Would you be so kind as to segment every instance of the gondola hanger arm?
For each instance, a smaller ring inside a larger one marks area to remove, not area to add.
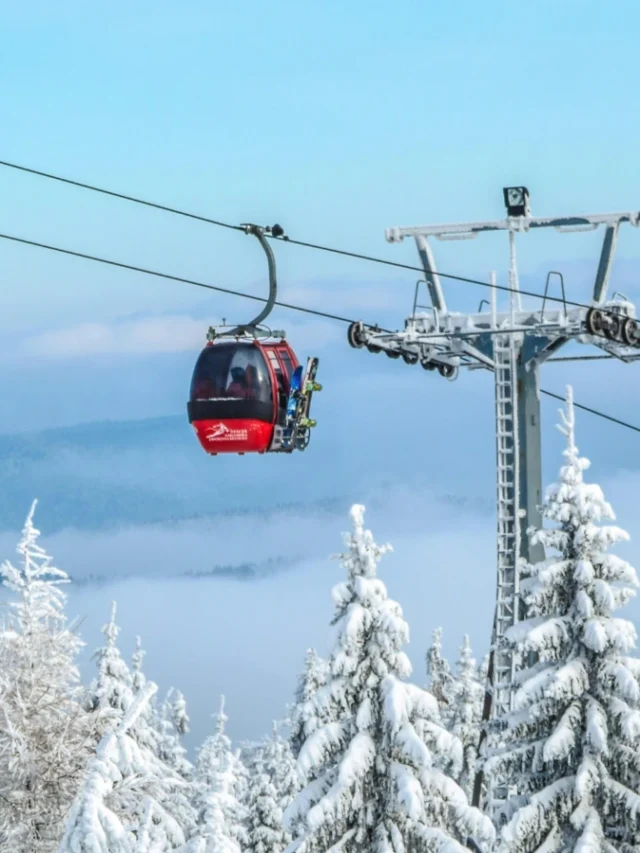
[[[242,324],[231,330],[230,335],[241,336],[247,334],[257,337],[258,328],[271,312],[277,299],[277,274],[275,257],[266,235],[276,238],[284,238],[284,230],[278,225],[264,227],[249,223],[243,223],[241,226],[245,233],[256,237],[263,249],[267,257],[269,281],[269,291],[268,300],[258,315],[248,323]]]

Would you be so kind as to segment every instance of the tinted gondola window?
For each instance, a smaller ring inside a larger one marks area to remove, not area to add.
[[[234,353],[230,362],[226,390],[227,398],[253,399],[271,403],[271,385],[267,367],[261,352],[257,347],[240,347]]]
[[[199,358],[194,371],[191,386],[191,400],[251,399],[271,403],[272,398],[268,371],[261,351],[253,345],[241,344],[218,344],[204,349]]]
[[[202,351],[196,364],[192,378],[190,396],[191,400],[221,399],[226,395],[226,387],[229,364],[232,356],[232,351],[231,347],[223,345],[207,347]]]

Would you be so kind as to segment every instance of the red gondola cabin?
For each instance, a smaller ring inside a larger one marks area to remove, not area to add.
[[[227,339],[207,344],[198,358],[192,378],[188,411],[189,419],[204,450],[213,455],[220,453],[263,453],[280,449],[292,373],[298,365],[296,356],[286,341],[267,342],[256,340],[247,341]]]

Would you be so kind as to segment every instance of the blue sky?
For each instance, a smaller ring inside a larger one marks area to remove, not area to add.
[[[382,230],[389,225],[500,215],[502,185],[527,182],[537,212],[604,210],[638,206],[640,190],[635,148],[639,119],[634,39],[640,19],[638,4],[541,0],[535,4],[501,2],[405,3],[392,7],[383,2],[263,3],[156,2],[85,4],[71,0],[53,5],[41,0],[3,9],[6,37],[0,62],[3,157],[238,222],[281,220],[293,236],[413,260],[412,247],[386,246]],[[5,171],[0,174],[0,225],[4,230],[195,276],[241,285],[255,272],[256,259],[241,237]],[[130,311],[179,308],[201,299],[179,286],[147,282],[17,247],[2,246],[3,267],[10,297],[1,325],[22,328],[73,319],[108,319]],[[386,282],[392,275],[380,267],[293,249],[284,262],[287,281],[332,276],[363,282]],[[456,246],[440,253],[448,268],[485,275],[496,262],[487,242],[470,250]],[[589,257],[593,243],[582,239],[569,248],[546,250]],[[522,263],[535,269],[542,248],[537,243]],[[621,253],[638,253],[637,239],[622,241]]]
[[[540,213],[632,209],[640,204],[640,182],[635,147],[639,126],[634,37],[640,17],[636,3],[558,2],[414,3],[293,3],[117,2],[89,7],[73,0],[51,6],[42,0],[4,9],[7,38],[0,61],[1,156],[8,159],[236,222],[282,222],[292,236],[415,262],[412,245],[386,245],[382,231],[389,225],[495,216],[502,214],[501,186],[523,182],[531,188],[533,210]],[[44,333],[74,338],[66,360],[96,370],[123,352],[133,365],[147,343],[150,352],[199,344],[198,323],[243,312],[254,306],[220,298],[206,299],[201,291],[4,243],[0,246],[5,294],[0,328],[20,365],[10,380],[18,392],[21,361],[34,353],[56,350]],[[264,261],[247,237],[0,169],[0,230],[224,285],[260,292]],[[282,246],[279,257],[283,298],[376,320],[402,321],[410,302],[415,275],[304,249]],[[547,266],[564,262],[572,297],[587,297],[598,245],[595,236],[530,235],[518,251],[531,288],[540,290]],[[507,262],[502,242],[489,238],[470,244],[437,245],[440,268],[484,277]],[[452,307],[474,308],[484,294],[479,289],[452,283],[448,287]],[[620,241],[620,257],[632,265],[640,251],[640,234],[627,228]],[[112,324],[160,314],[169,319],[131,331],[133,343]],[[65,403],[63,371],[56,421],[73,422],[79,414]],[[115,416],[126,417],[130,403],[112,402]],[[95,340],[121,336],[96,351]],[[328,340],[344,331],[323,329]],[[157,414],[152,405],[134,415]],[[161,413],[182,411],[177,403]]]
[[[416,263],[412,245],[387,245],[383,230],[390,226],[502,216],[502,186],[528,184],[535,214],[580,213],[639,208],[637,46],[640,8],[635,0],[539,0],[535,2],[402,2],[243,3],[114,1],[108,4],[37,0],[4,4],[0,81],[0,158],[234,222],[280,222],[293,237]],[[190,371],[208,324],[223,317],[243,321],[254,305],[0,241],[3,304],[0,313],[0,433],[93,421],[184,414]],[[341,477],[341,457],[351,454],[370,479],[437,480],[437,490],[494,499],[491,378],[474,374],[451,385],[420,370],[347,348],[343,326],[278,311],[273,324],[287,329],[300,355],[319,353],[325,390],[317,401],[318,433],[304,460],[313,485],[313,446],[335,461],[336,482]],[[255,242],[244,236],[0,169],[0,231],[255,293],[264,292],[264,260]],[[290,246],[277,246],[282,299],[363,319],[401,325],[411,303],[415,274]],[[549,267],[564,270],[570,299],[588,299],[601,235],[530,235],[518,246],[524,284],[539,292]],[[543,385],[560,393],[572,381],[578,400],[640,423],[634,367],[599,363],[545,367]],[[580,420],[580,448],[594,461],[593,478],[620,476],[630,495],[637,494],[638,436],[583,415]],[[436,245],[440,269],[485,278],[494,267],[503,275],[507,258],[503,239]],[[640,298],[640,230],[623,230],[612,288]],[[555,402],[543,401],[545,469],[551,477],[558,467]],[[474,310],[485,293],[479,288],[452,283],[446,286],[452,308]],[[432,522],[425,510],[420,546],[407,554],[428,563]],[[421,645],[444,606],[436,597],[417,632]],[[130,461],[113,452],[110,476],[127,478]],[[141,455],[135,464],[161,479],[162,461]],[[274,467],[243,459],[243,474],[263,477]],[[493,527],[486,527],[486,575],[490,598]],[[97,620],[107,613],[109,591],[94,603]],[[444,609],[449,626],[457,622],[457,603],[449,600]],[[92,544],[84,539],[72,556],[82,560]],[[347,421],[343,416],[346,406],[362,416]]]

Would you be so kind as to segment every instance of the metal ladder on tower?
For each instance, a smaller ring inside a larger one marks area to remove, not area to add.
[[[512,708],[512,685],[516,664],[515,656],[506,640],[506,632],[518,619],[519,584],[518,565],[520,550],[518,411],[516,388],[517,353],[518,347],[515,334],[497,335],[494,342],[497,472],[497,535],[498,539],[497,596],[493,643],[494,650],[491,719],[499,719]],[[490,786],[489,799],[490,812],[495,813],[508,798],[511,791],[499,780],[494,780]]]

